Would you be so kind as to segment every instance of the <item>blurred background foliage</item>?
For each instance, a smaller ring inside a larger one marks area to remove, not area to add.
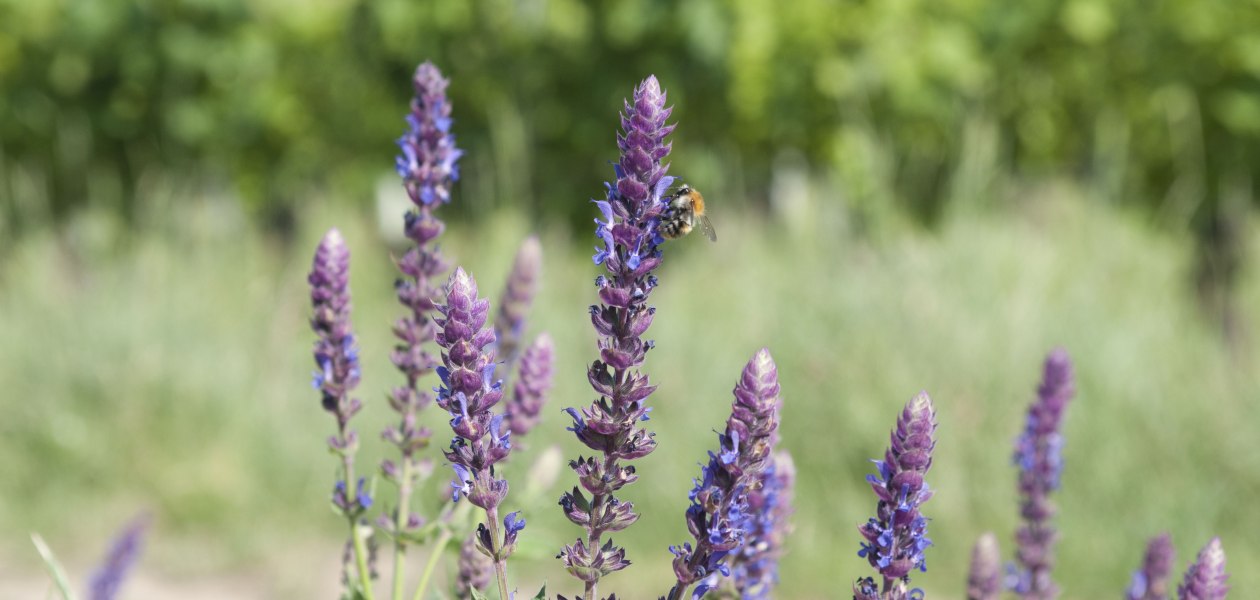
[[[662,389],[655,418],[664,450],[646,459],[636,501],[645,519],[625,536],[637,566],[617,584],[661,587],[668,572],[666,546],[682,538],[681,501],[711,440],[694,432],[720,426],[737,369],[760,345],[769,345],[783,367],[786,441],[801,469],[800,515],[782,598],[822,598],[828,576],[862,574],[853,529],[874,507],[862,481],[903,401],[924,387],[941,403],[942,437],[930,508],[938,548],[922,581],[933,597],[958,597],[969,544],[985,528],[1009,541],[1016,514],[1008,452],[1047,348],[1063,343],[1079,361],[1081,397],[1069,416],[1060,577],[1072,597],[1111,597],[1124,585],[1145,537],[1169,528],[1185,563],[1210,534],[1223,534],[1232,565],[1257,564],[1260,515],[1247,503],[1260,493],[1256,342],[1245,333],[1260,321],[1253,217],[1260,136],[1260,3],[1255,0],[796,1],[358,0],[0,0],[0,390],[0,477],[18,492],[0,495],[0,531],[44,530],[80,566],[139,505],[158,514],[155,562],[186,591],[190,574],[246,573],[249,585],[207,597],[309,597],[336,586],[335,575],[313,581],[306,564],[336,565],[338,531],[322,505],[333,469],[320,450],[329,422],[305,385],[309,357],[304,276],[315,241],[333,223],[345,229],[355,251],[355,288],[365,367],[365,440],[382,425],[381,396],[397,380],[387,361],[388,323],[396,316],[389,249],[398,214],[379,227],[369,215],[383,188],[398,194],[391,166],[416,63],[430,58],[449,76],[464,176],[443,215],[451,224],[446,246],[494,298],[518,240],[541,230],[548,258],[533,327],[554,332],[560,362],[555,407],[589,402],[581,372],[594,347],[584,307],[590,302],[590,199],[611,174],[616,110],[638,80],[656,73],[675,104],[674,172],[706,191],[722,241],[714,247],[691,239],[669,246],[648,368]],[[519,567],[524,579],[560,576],[550,554],[573,533],[553,506],[560,482],[528,503],[531,536]],[[547,419],[532,452],[555,440],[572,453],[561,419]],[[1260,575],[1239,566],[1233,582],[1241,590],[1260,587]]]
[[[624,97],[627,84],[653,72],[669,85],[681,121],[676,159],[687,175],[727,198],[764,200],[775,160],[797,155],[817,172],[834,173],[839,193],[874,215],[898,207],[922,222],[933,223],[950,203],[984,198],[983,184],[999,173],[1026,176],[1066,175],[1085,178],[1113,200],[1138,205],[1178,226],[1209,230],[1225,198],[1256,196],[1249,170],[1260,158],[1260,4],[1235,0],[1031,0],[1017,4],[988,0],[854,2],[743,0],[644,1],[500,0],[417,2],[410,0],[102,0],[97,2],[2,0],[0,4],[0,169],[10,232],[32,218],[62,219],[84,205],[102,205],[134,219],[136,190],[155,171],[227,182],[255,214],[281,223],[312,189],[333,187],[349,202],[360,202],[390,159],[410,90],[403,84],[420,58],[431,58],[455,79],[451,89],[461,143],[470,150],[464,169],[481,185],[463,187],[463,207],[522,205],[578,223],[587,220],[587,208],[571,199],[592,195],[590,182],[607,175],[608,113]]]

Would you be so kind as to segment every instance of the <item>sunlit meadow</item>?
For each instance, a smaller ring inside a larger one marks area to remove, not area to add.
[[[686,538],[682,515],[692,478],[729,410],[730,391],[747,357],[764,345],[774,351],[784,398],[782,436],[798,467],[796,527],[783,562],[779,598],[835,598],[871,569],[858,556],[858,527],[875,505],[863,478],[885,446],[894,415],[920,389],[931,392],[941,422],[930,482],[937,494],[925,507],[935,543],[914,582],[936,598],[962,598],[971,545],[983,530],[995,531],[1008,556],[1017,519],[1012,448],[1048,348],[1063,345],[1076,361],[1077,395],[1068,412],[1056,578],[1069,598],[1117,597],[1125,587],[1149,536],[1171,531],[1181,568],[1212,535],[1221,534],[1238,594],[1260,585],[1251,565],[1260,559],[1260,517],[1247,500],[1260,493],[1260,457],[1251,434],[1260,426],[1255,344],[1247,338],[1230,352],[1197,312],[1187,282],[1189,240],[1156,229],[1069,186],[1045,185],[987,215],[958,210],[933,234],[897,226],[858,234],[846,212],[819,187],[798,199],[791,211],[723,212],[721,197],[711,200],[717,245],[696,236],[672,243],[653,304],[660,307],[647,366],[658,385],[652,417],[661,450],[639,462],[647,483],[626,491],[644,517],[618,539],[636,565],[604,585],[632,599],[662,592],[671,582],[666,546]],[[305,597],[335,593],[342,536],[326,502],[335,468],[323,445],[333,426],[309,388],[308,251],[330,225],[341,227],[355,257],[352,279],[363,366],[365,465],[374,463],[382,448],[373,439],[386,420],[384,395],[396,380],[386,354],[395,307],[391,255],[400,252],[368,216],[310,200],[291,250],[259,234],[222,198],[156,192],[146,234],[124,238],[109,218],[92,212],[74,222],[69,237],[30,236],[0,263],[0,404],[0,469],[9,491],[0,497],[0,525],[6,531],[0,595],[40,594],[47,586],[25,532],[42,531],[74,574],[87,572],[116,528],[144,509],[155,515],[146,551],[136,569],[136,590],[208,590],[240,597]],[[595,344],[586,311],[593,298],[589,242],[511,210],[451,221],[442,251],[477,276],[486,297],[495,298],[517,245],[529,233],[541,234],[544,256],[542,287],[530,320],[530,332],[549,330],[556,341],[556,387],[542,423],[505,471],[530,526],[509,566],[523,591],[547,579],[561,593],[571,584],[553,555],[574,533],[554,503],[572,477],[562,467],[546,489],[530,489],[526,471],[555,444],[565,457],[578,452],[560,408],[590,402],[584,374]],[[1245,326],[1257,325],[1260,287],[1248,276],[1241,294]],[[418,495],[427,509],[448,486],[443,473]],[[446,415],[431,409],[426,417],[439,432]]]

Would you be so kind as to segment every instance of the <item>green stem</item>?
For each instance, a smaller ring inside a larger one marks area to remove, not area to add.
[[[366,600],[375,600],[369,571],[367,563],[367,551],[363,538],[359,534],[355,516],[348,516],[350,532],[361,589]],[[353,461],[349,455],[343,454],[343,467],[346,476],[344,486],[348,506],[357,503],[357,490],[354,478]]]
[[[452,538],[454,528],[448,520],[462,523],[468,514],[470,504],[466,502],[461,505],[451,502],[444,507],[439,515],[438,520],[442,522],[447,522],[443,528],[427,561],[416,590],[413,596],[413,600],[422,600],[438,562]]]
[[[409,515],[409,499],[411,492],[411,484],[410,457],[403,455],[401,463],[401,472],[399,482],[399,496],[395,519],[393,591],[392,600],[402,600],[404,592],[404,557],[406,548],[402,536],[406,526]]]
[[[498,584],[500,600],[508,600],[508,594],[505,561],[501,555],[502,550],[502,546],[499,535],[498,524],[497,507],[486,509],[489,533],[492,541],[492,547],[496,576]]]
[[[367,551],[365,546],[363,537],[359,535],[357,523],[351,517],[350,522],[351,533],[355,555],[357,568],[359,575],[361,590],[364,596],[365,600],[375,600],[368,567],[367,562]]]
[[[449,528],[443,528],[435,544],[427,561],[417,588],[412,600],[422,600],[438,562],[445,550],[446,546],[453,536]]]
[[[66,573],[50,548],[38,533],[30,533],[31,539],[42,559],[46,568],[62,596],[63,600],[76,600],[76,596],[71,590]]]

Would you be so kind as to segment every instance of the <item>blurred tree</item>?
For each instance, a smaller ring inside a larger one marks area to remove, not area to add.
[[[1260,11],[1252,4],[1230,0],[1033,0],[1016,5],[989,0],[855,2],[746,0],[639,1],[515,0],[416,2],[409,0],[325,0],[296,6],[285,0],[0,0],[0,171],[10,184],[0,187],[11,223],[32,212],[12,183],[17,174],[43,183],[46,217],[61,221],[78,206],[102,204],[134,219],[137,181],[149,171],[230,182],[251,212],[267,222],[285,223],[307,193],[329,189],[349,202],[366,202],[372,182],[390,168],[414,64],[430,57],[450,75],[460,144],[469,150],[457,207],[470,211],[507,204],[585,224],[591,215],[583,200],[599,193],[612,153],[613,115],[634,83],[654,72],[668,87],[680,121],[675,170],[724,202],[765,196],[775,155],[785,150],[801,153],[817,170],[834,170],[844,196],[859,214],[885,214],[894,207],[930,225],[952,199],[985,193],[973,180],[983,167],[1020,177],[1069,176],[1097,184],[1105,197],[1146,207],[1172,226],[1198,231],[1202,240],[1217,239],[1220,199],[1226,192],[1253,200],[1260,117]]]

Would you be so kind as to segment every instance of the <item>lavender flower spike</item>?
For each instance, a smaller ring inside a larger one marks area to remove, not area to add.
[[[361,408],[361,404],[349,398],[349,393],[359,383],[358,353],[350,321],[351,301],[348,283],[350,254],[340,233],[335,227],[327,232],[317,248],[308,280],[310,284],[313,314],[310,324],[319,337],[315,344],[314,353],[317,368],[312,384],[321,394],[324,409],[334,414],[341,428]]]
[[[1058,536],[1051,521],[1056,510],[1049,498],[1050,493],[1059,487],[1062,465],[1063,436],[1060,432],[1064,411],[1074,394],[1072,362],[1064,349],[1055,349],[1045,360],[1043,377],[1036,399],[1029,408],[1025,430],[1016,441],[1014,459],[1020,470],[1018,489],[1021,495],[1021,513],[1024,523],[1016,533],[1017,548],[1016,557],[1020,566],[1019,578],[1015,591],[1023,598],[1033,600],[1051,600],[1059,595],[1057,585],[1052,581],[1053,546]]]
[[[883,578],[882,588],[877,588],[871,579],[860,580],[853,588],[857,600],[903,600],[915,595],[905,589],[909,573],[915,569],[926,571],[924,552],[932,543],[927,536],[927,520],[920,512],[920,506],[934,495],[924,479],[932,463],[932,455],[935,445],[934,433],[937,425],[932,400],[922,391],[907,403],[891,435],[891,442],[883,460],[875,460],[880,476],[868,475],[867,479],[879,500],[875,517],[858,528],[864,539],[858,555],[867,559]]]
[[[497,345],[496,353],[505,365],[505,371],[510,371],[516,360],[519,351],[526,318],[537,290],[542,263],[542,248],[537,236],[531,236],[524,241],[518,251],[504,289],[494,323]]]
[[[998,539],[992,532],[987,532],[979,537],[973,549],[968,577],[967,594],[967,600],[998,600],[1003,592],[1003,570]]]
[[[383,431],[382,437],[398,448],[400,461],[384,460],[380,466],[384,477],[398,486],[398,504],[391,515],[384,519],[384,529],[393,536],[395,548],[394,595],[401,593],[403,563],[401,557],[409,534],[415,532],[424,522],[419,516],[410,512],[410,500],[413,489],[425,468],[415,453],[429,445],[431,431],[419,424],[417,413],[432,402],[432,395],[418,381],[433,371],[439,361],[425,348],[437,335],[432,313],[441,294],[435,286],[448,268],[434,241],[444,230],[444,224],[432,212],[449,201],[451,186],[458,177],[457,162],[461,155],[451,131],[451,106],[446,97],[448,82],[433,64],[426,62],[416,68],[412,83],[415,91],[406,120],[408,128],[398,141],[400,152],[396,160],[397,170],[414,205],[404,216],[403,230],[412,245],[396,263],[401,275],[395,282],[396,295],[408,312],[396,322],[392,330],[397,340],[390,359],[405,377],[405,384],[394,388],[389,395],[390,406],[398,415],[398,421]]]
[[[318,336],[314,351],[317,368],[312,385],[321,392],[323,407],[337,417],[338,433],[329,439],[329,446],[342,460],[342,478],[335,483],[332,498],[333,507],[347,519],[359,579],[357,583],[348,582],[348,591],[355,592],[355,586],[369,600],[373,597],[370,586],[371,575],[367,563],[368,551],[364,538],[358,531],[357,518],[372,505],[372,499],[365,487],[365,479],[355,479],[353,458],[358,446],[357,433],[348,428],[348,422],[363,406],[359,399],[349,397],[360,377],[357,348],[350,321],[351,299],[348,285],[349,273],[349,252],[339,231],[333,228],[323,238],[317,249],[309,277],[313,310],[311,325]]]
[[[456,501],[461,495],[486,512],[488,522],[478,525],[479,548],[494,560],[501,594],[506,599],[505,561],[514,549],[517,535],[526,523],[513,512],[504,518],[504,534],[499,536],[498,508],[508,492],[508,481],[497,478],[493,466],[508,456],[511,446],[503,415],[490,412],[503,399],[502,382],[493,378],[496,366],[493,350],[488,349],[494,342],[494,331],[485,327],[489,305],[487,300],[479,298],[476,283],[462,268],[457,268],[450,278],[446,288],[446,304],[438,309],[443,316],[435,321],[442,329],[436,340],[444,351],[442,355],[444,366],[437,369],[441,382],[437,403],[451,415],[450,425],[456,436],[445,454],[457,477],[453,483]]]
[[[415,92],[410,111],[406,118],[409,129],[397,142],[401,152],[396,158],[396,170],[404,180],[406,189],[413,202],[421,207],[450,202],[450,185],[459,178],[458,161],[464,152],[455,146],[454,136],[449,132],[452,124],[451,106],[446,97],[446,89],[449,84],[437,67],[427,61],[417,67],[413,79]]]
[[[1175,553],[1169,533],[1165,533],[1151,539],[1148,543],[1143,562],[1142,568],[1133,574],[1132,581],[1126,593],[1125,600],[1168,600],[1168,581],[1175,558]]]
[[[735,401],[724,433],[719,435],[720,452],[709,454],[709,460],[690,495],[691,504],[686,513],[687,526],[695,541],[694,549],[690,543],[669,548],[675,556],[673,567],[677,582],[669,593],[668,600],[681,600],[690,586],[699,582],[692,596],[694,600],[702,598],[712,584],[703,581],[715,573],[731,574],[726,562],[727,556],[740,550],[756,525],[754,516],[749,510],[749,494],[759,489],[762,483],[760,476],[770,462],[772,447],[776,441],[780,404],[777,368],[768,350],[762,348],[747,364],[734,390]]]
[[[571,429],[582,443],[600,456],[580,457],[570,463],[589,499],[576,487],[559,501],[568,519],[585,529],[585,538],[563,548],[559,555],[571,575],[585,582],[584,600],[596,600],[600,577],[625,568],[624,550],[603,541],[604,534],[622,530],[638,519],[631,504],[621,502],[614,493],[637,478],[634,467],[622,463],[651,454],[655,447],[654,434],[636,426],[649,416],[646,401],[655,388],[640,369],[652,341],[641,339],[653,320],[654,309],[647,304],[658,279],[651,273],[661,263],[660,237],[655,230],[664,206],[664,193],[673,180],[662,161],[671,151],[664,139],[674,128],[666,123],[672,109],[666,108],[666,96],[653,76],[637,87],[621,118],[622,134],[617,137],[621,158],[614,168],[617,181],[607,185],[605,199],[595,202],[601,214],[595,233],[600,242],[593,260],[609,273],[596,279],[600,304],[590,307],[591,320],[599,336],[599,359],[591,364],[587,376],[599,398],[588,408],[566,410],[574,420]]]
[[[1228,575],[1225,570],[1226,556],[1219,538],[1213,538],[1199,553],[1195,562],[1191,564],[1185,574],[1183,582],[1178,588],[1178,600],[1224,600],[1229,590],[1227,583]]]
[[[552,385],[554,350],[552,338],[544,332],[526,349],[522,357],[510,400],[506,407],[506,419],[513,435],[522,437],[538,424],[542,408],[545,404]]]
[[[338,229],[330,229],[322,239],[317,249],[309,277],[313,312],[311,326],[318,336],[314,349],[316,368],[312,384],[321,394],[322,406],[336,417],[338,428],[337,434],[329,439],[329,446],[343,458],[344,478],[337,483],[340,494],[334,493],[334,502],[345,515],[354,516],[370,504],[370,498],[365,503],[348,497],[345,490],[354,484],[353,469],[353,454],[357,450],[358,440],[356,432],[348,428],[349,421],[362,407],[361,401],[350,396],[360,377],[357,346],[350,319],[351,299],[348,283],[350,254]]]
[[[130,521],[115,539],[105,559],[91,578],[88,596],[88,600],[113,600],[131,568],[139,556],[144,536],[150,521],[149,515],[142,515]]]
[[[730,579],[737,595],[743,600],[768,600],[778,582],[778,565],[783,553],[786,539],[791,530],[792,500],[795,477],[794,465],[789,452],[779,450],[758,477],[760,488],[755,487],[748,492],[748,508],[751,518],[751,526],[746,537],[744,546],[732,558]]]

